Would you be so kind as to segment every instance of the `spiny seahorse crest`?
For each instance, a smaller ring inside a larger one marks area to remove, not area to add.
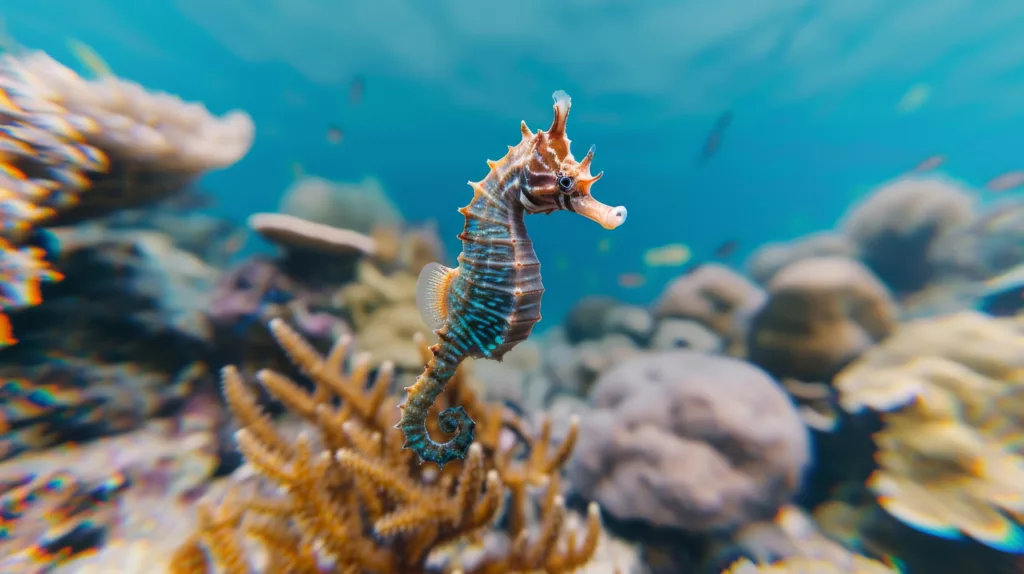
[[[548,131],[531,132],[524,122],[521,126],[522,140],[500,160],[488,161],[489,173],[481,182],[470,182],[474,192],[472,201],[458,211],[465,217],[458,267],[450,268],[435,262],[422,269],[416,287],[417,302],[426,324],[435,330],[439,343],[431,348],[432,356],[420,378],[409,388],[398,427],[406,438],[404,447],[415,451],[424,462],[431,461],[440,465],[463,458],[474,438],[475,423],[462,406],[449,407],[439,414],[438,429],[451,438],[441,444],[431,439],[426,426],[428,411],[465,358],[500,359],[517,344],[526,340],[541,317],[540,306],[543,289],[540,266],[524,223],[524,215],[564,210],[576,212],[611,230],[625,222],[626,208],[608,206],[592,198],[591,187],[603,174],[592,175],[593,146],[579,163],[573,158],[565,128],[572,100],[562,91],[554,93],[554,119]]]
[[[521,173],[521,177],[507,183],[520,186],[518,199],[527,213],[551,213],[562,210],[575,212],[598,223],[607,229],[613,229],[625,222],[627,212],[624,206],[611,207],[596,201],[591,194],[591,186],[604,176],[602,171],[593,176],[591,168],[596,146],[591,146],[582,160],[577,162],[571,152],[571,142],[566,133],[566,124],[571,107],[571,99],[563,90],[554,93],[554,118],[548,131],[539,130],[535,133],[531,132],[524,120],[521,124],[522,138],[518,146],[510,146],[508,155],[500,161],[487,161],[492,173],[506,170]]]

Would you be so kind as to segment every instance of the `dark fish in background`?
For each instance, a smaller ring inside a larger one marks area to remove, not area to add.
[[[349,89],[349,99],[351,103],[357,105],[361,103],[365,89],[365,81],[362,75],[356,75],[352,80]]]
[[[333,125],[329,125],[326,134],[326,138],[329,143],[334,144],[338,144],[342,142],[344,138],[344,134],[343,130],[339,126]]]
[[[989,181],[986,186],[987,189],[994,192],[999,192],[1011,190],[1024,186],[1024,171],[1012,171],[1001,175]]]
[[[717,259],[726,259],[730,257],[735,253],[739,246],[739,240],[731,239],[720,244],[714,251],[714,257]]]
[[[945,156],[940,154],[938,155],[934,155],[927,158],[918,164],[913,170],[913,171],[918,173],[932,171],[942,166],[946,160]]]
[[[697,161],[699,163],[704,163],[716,154],[720,147],[725,130],[732,124],[733,114],[731,110],[727,110],[718,116],[712,129],[707,136],[703,147]]]

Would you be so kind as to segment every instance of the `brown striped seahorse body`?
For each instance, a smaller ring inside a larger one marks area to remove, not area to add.
[[[406,447],[415,450],[423,460],[441,464],[463,457],[473,439],[474,423],[460,406],[444,410],[439,420],[442,431],[456,435],[444,443],[434,442],[426,432],[426,413],[462,360],[468,357],[499,359],[528,336],[541,317],[540,306],[543,289],[540,266],[524,223],[524,215],[565,210],[581,214],[611,230],[626,220],[626,208],[606,206],[592,197],[589,187],[602,176],[589,173],[594,154],[593,146],[579,163],[570,152],[570,140],[564,134],[571,101],[564,92],[555,92],[554,120],[549,130],[532,133],[523,121],[521,127],[522,139],[502,160],[488,162],[490,171],[484,180],[470,184],[475,194],[468,206],[459,210],[466,219],[460,238],[463,248],[457,269],[450,269],[435,263],[423,269],[417,287],[417,300],[426,322],[435,328],[440,342],[432,348],[433,357],[416,383],[407,389],[410,394],[398,426],[406,436]]]

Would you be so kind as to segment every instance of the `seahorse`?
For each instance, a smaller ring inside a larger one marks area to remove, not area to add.
[[[602,225],[606,229],[615,229],[627,219],[626,207],[605,205],[591,196],[591,187],[604,173],[591,174],[594,145],[578,163],[571,152],[565,128],[571,105],[571,98],[563,91],[554,92],[554,119],[548,131],[531,132],[524,120],[521,124],[521,140],[501,160],[487,162],[490,173],[480,182],[469,182],[474,194],[470,204],[459,209],[466,221],[459,237],[463,245],[456,269],[432,262],[422,269],[416,284],[417,303],[424,319],[438,337],[438,343],[431,347],[431,358],[414,384],[406,389],[408,395],[397,427],[405,436],[403,448],[415,451],[423,462],[432,461],[440,466],[463,457],[474,439],[475,423],[462,406],[449,407],[439,414],[439,429],[451,438],[438,444],[430,436],[426,426],[427,412],[465,358],[485,358],[501,361],[505,354],[529,336],[535,324],[541,319],[540,306],[543,289],[540,266],[524,222],[525,214],[548,214],[563,210],[575,212]]]

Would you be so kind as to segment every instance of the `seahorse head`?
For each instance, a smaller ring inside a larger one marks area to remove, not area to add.
[[[593,145],[581,161],[576,161],[570,150],[571,142],[566,135],[565,127],[571,105],[571,99],[563,90],[553,93],[554,102],[554,119],[548,131],[539,130],[532,134],[524,121],[521,125],[523,139],[519,145],[525,147],[525,167],[520,185],[519,201],[527,213],[551,213],[562,210],[572,211],[598,223],[607,229],[614,229],[626,221],[627,211],[624,206],[609,206],[598,201],[591,195],[591,186],[603,176],[603,171],[593,176],[590,171],[595,149]]]

